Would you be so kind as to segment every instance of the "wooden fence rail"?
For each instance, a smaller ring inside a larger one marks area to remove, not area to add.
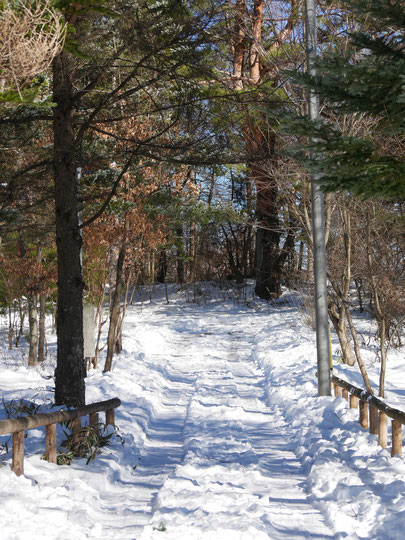
[[[387,440],[387,423],[388,416],[392,421],[392,445],[391,456],[399,455],[402,456],[402,425],[405,424],[405,413],[388,405],[380,399],[366,391],[359,388],[333,375],[332,374],[331,380],[334,390],[335,396],[339,396],[345,398],[350,404],[350,408],[355,408],[359,407],[359,419],[360,425],[364,428],[369,428],[371,434],[378,434],[378,442],[382,448],[388,447]]]
[[[18,476],[23,474],[24,446],[25,430],[45,426],[46,446],[45,460],[56,464],[57,456],[56,423],[72,421],[72,432],[77,433],[81,428],[81,417],[89,415],[90,426],[98,423],[98,412],[106,411],[106,425],[115,425],[115,409],[121,405],[121,401],[117,398],[112,399],[83,406],[73,410],[62,411],[58,411],[11,419],[0,420],[0,435],[9,434],[13,434],[12,465],[12,469]]]

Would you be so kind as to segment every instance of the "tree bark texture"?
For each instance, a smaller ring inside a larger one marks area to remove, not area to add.
[[[275,181],[258,167],[252,166],[252,176],[257,188],[257,205],[256,218],[258,225],[256,236],[256,285],[255,292],[260,298],[267,299],[277,298],[282,295],[281,284],[281,276],[286,254],[280,250],[280,244],[281,232],[279,218],[278,188]]]
[[[53,121],[54,141],[54,166],[56,233],[58,271],[57,341],[57,365],[55,373],[55,403],[77,407],[85,404],[85,382],[86,370],[83,353],[83,286],[81,262],[81,237],[78,218],[78,191],[76,169],[73,120],[73,86],[71,81],[70,64],[67,53],[62,52],[53,60],[53,78],[54,82],[53,99],[55,104]]]

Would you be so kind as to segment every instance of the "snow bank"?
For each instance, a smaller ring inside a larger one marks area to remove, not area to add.
[[[45,449],[42,429],[31,430],[26,440],[25,475],[17,478],[10,470],[11,456],[3,451],[1,459],[0,537],[8,540],[109,538],[120,539],[225,539],[240,540],[324,538],[393,540],[403,538],[402,524],[405,520],[405,468],[403,458],[393,458],[377,445],[376,437],[361,429],[356,414],[341,398],[317,397],[315,334],[302,323],[295,295],[287,292],[279,302],[271,304],[250,299],[247,304],[227,298],[229,291],[211,287],[192,302],[193,292],[169,290],[169,305],[162,288],[155,291],[152,302],[139,300],[130,307],[124,330],[123,353],[114,360],[113,372],[102,374],[102,359],[97,371],[92,370],[87,377],[87,402],[119,397],[123,401],[115,417],[120,432],[95,460],[86,466],[84,459],[75,460],[71,466],[56,466],[40,459]],[[0,351],[0,390],[6,404],[15,399],[27,404],[34,401],[46,410],[52,402],[55,338],[48,335],[49,358],[44,366],[28,370],[21,352]],[[388,397],[405,411],[405,381],[402,351],[393,351],[389,358]],[[359,384],[357,370],[338,367],[338,375]],[[377,377],[376,366],[369,365],[372,379]],[[366,355],[372,364],[373,356],[369,349]],[[247,297],[234,289],[241,300]],[[58,441],[64,438],[59,428]],[[0,437],[3,446],[8,437]]]

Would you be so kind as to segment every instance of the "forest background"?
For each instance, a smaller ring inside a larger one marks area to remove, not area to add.
[[[255,277],[257,296],[270,300],[280,297],[283,286],[302,290],[306,298],[312,283],[312,228],[308,165],[320,173],[326,190],[325,205],[330,320],[339,338],[342,360],[351,365],[357,362],[367,390],[373,392],[362,360],[351,309],[368,312],[377,321],[377,356],[381,367],[378,394],[383,397],[388,348],[402,345],[404,321],[404,162],[405,62],[404,45],[405,11],[399,0],[376,0],[371,7],[364,0],[318,1],[319,77],[305,75],[305,36],[302,1],[264,1],[90,1],[19,2],[1,1],[1,70],[0,301],[9,319],[9,348],[17,346],[29,318],[29,366],[42,361],[45,353],[45,315],[54,312],[58,339],[55,403],[75,406],[85,402],[83,335],[83,300],[95,306],[98,335],[94,366],[101,351],[101,331],[108,325],[105,371],[111,370],[113,354],[120,351],[122,325],[127,305],[138,284],[177,282],[193,284],[195,301],[200,280],[233,279],[242,289],[247,279]],[[322,123],[310,123],[307,118],[306,88],[311,87],[320,95]],[[17,34],[17,23],[28,22]],[[28,62],[40,58],[30,71]]]

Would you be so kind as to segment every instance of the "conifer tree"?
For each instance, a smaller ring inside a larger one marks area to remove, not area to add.
[[[344,52],[335,46],[317,61],[318,74],[316,78],[301,74],[292,76],[306,87],[313,88],[324,102],[323,121],[316,126],[301,118],[287,128],[296,135],[311,136],[317,141],[310,146],[317,156],[315,163],[311,162],[311,167],[322,175],[321,184],[326,191],[347,191],[362,197],[376,196],[388,200],[403,200],[405,196],[405,163],[403,158],[405,137],[405,33],[405,6],[401,0],[343,0],[342,5],[358,17],[359,31],[349,34],[351,46]],[[363,122],[363,128],[356,133],[349,133],[343,126],[343,120],[348,114],[352,121]],[[308,147],[298,149],[296,156],[307,164],[311,161],[306,152]]]

